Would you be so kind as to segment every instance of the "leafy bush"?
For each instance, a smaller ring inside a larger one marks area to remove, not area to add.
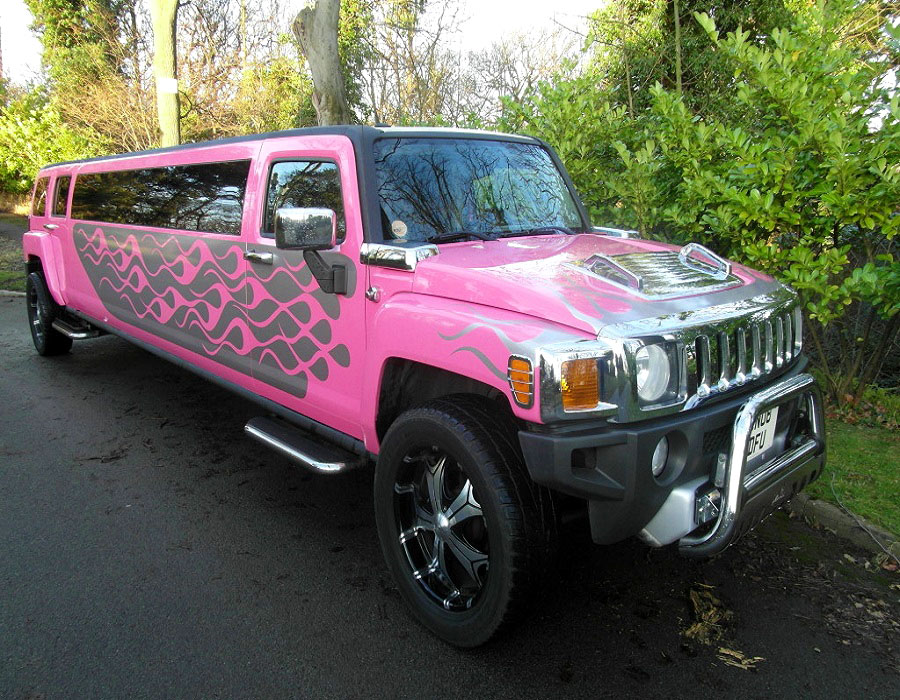
[[[35,175],[41,167],[50,163],[97,155],[103,148],[102,141],[75,131],[64,124],[57,110],[39,93],[30,93],[15,98],[0,110],[0,190],[21,193],[30,190]]]
[[[678,242],[698,239],[733,257],[777,276],[797,289],[808,316],[807,332],[829,392],[834,399],[859,398],[878,375],[900,326],[900,263],[894,257],[900,195],[900,101],[885,88],[892,63],[882,55],[870,55],[843,38],[839,30],[847,15],[819,6],[788,29],[775,29],[764,46],[750,41],[742,29],[720,38],[710,17],[697,15],[716,51],[733,65],[733,107],[719,116],[700,117],[689,109],[680,93],[654,86],[651,108],[630,118],[609,92],[588,78],[542,87],[533,98],[511,110],[507,126],[536,132],[558,146],[595,218]]]

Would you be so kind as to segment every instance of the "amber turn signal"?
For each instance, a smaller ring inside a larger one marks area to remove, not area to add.
[[[574,411],[595,409],[599,402],[598,362],[596,358],[568,360],[562,363],[560,383],[561,387],[563,410],[568,411]]]
[[[524,407],[529,407],[533,404],[534,388],[534,376],[531,362],[525,358],[514,356],[510,356],[508,366],[508,379],[513,396],[517,404]]]

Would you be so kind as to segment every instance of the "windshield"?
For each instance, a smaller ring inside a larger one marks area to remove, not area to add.
[[[383,138],[374,142],[376,177],[385,240],[398,242],[438,240],[454,232],[480,234],[511,234],[552,227],[582,229],[583,225],[576,205],[564,181],[547,151],[535,144],[473,139],[422,138]]]

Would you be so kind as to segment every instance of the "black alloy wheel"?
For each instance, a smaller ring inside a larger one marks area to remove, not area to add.
[[[43,356],[50,356],[63,354],[69,351],[72,345],[72,339],[64,335],[52,327],[53,320],[59,312],[59,307],[52,298],[46,286],[43,273],[39,271],[29,273],[26,279],[26,303],[29,325],[34,345],[38,353]]]
[[[456,646],[471,647],[485,643],[502,628],[516,620],[526,608],[552,555],[555,533],[555,521],[550,493],[532,483],[522,462],[515,426],[503,407],[479,396],[456,396],[432,401],[401,415],[391,426],[383,441],[375,478],[375,508],[379,537],[387,563],[400,591],[417,620],[438,636]]]

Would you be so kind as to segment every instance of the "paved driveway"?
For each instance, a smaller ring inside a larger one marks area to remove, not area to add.
[[[253,406],[112,336],[77,344],[70,356],[49,360],[32,354],[21,298],[0,297],[0,698],[162,697],[510,698],[583,697],[897,697],[900,686],[897,643],[898,577],[867,571],[843,543],[781,516],[713,562],[686,562],[670,550],[652,551],[632,542],[612,547],[593,547],[584,536],[569,533],[554,583],[528,621],[487,648],[462,653],[437,641],[410,621],[381,561],[372,515],[371,475],[365,472],[329,478],[308,475],[242,436],[242,425],[257,412]],[[704,615],[708,624],[684,632]]]

